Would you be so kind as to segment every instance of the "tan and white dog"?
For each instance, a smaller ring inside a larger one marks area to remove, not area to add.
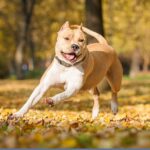
[[[73,26],[76,28],[70,28],[69,24],[67,21],[61,28],[58,34],[57,40],[55,48],[55,57],[52,63],[48,68],[42,77],[40,82],[22,108],[17,112],[10,116],[10,118],[19,117],[24,117],[22,116],[41,99],[44,94],[50,87],[64,85],[64,91],[52,97],[46,99],[46,103],[50,105],[54,105],[66,99],[75,94],[81,90],[87,90],[93,94],[94,104],[92,112],[92,117],[93,119],[97,117],[99,110],[99,92],[97,86],[102,79],[106,76],[107,79],[111,87],[112,92],[111,107],[114,114],[116,114],[118,109],[117,93],[120,89],[122,77],[122,67],[114,49],[108,45],[105,39],[100,35],[84,27],[80,26]],[[86,37],[84,33],[86,33],[94,37],[98,40],[98,43],[87,45],[86,42]]]

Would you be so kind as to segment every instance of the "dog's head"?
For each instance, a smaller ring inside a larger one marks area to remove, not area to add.
[[[69,25],[69,22],[66,22],[61,28],[59,32],[58,31],[57,43],[56,41],[55,52],[57,57],[58,55],[58,57],[66,62],[71,64],[76,62],[81,59],[85,56],[87,50],[86,47],[86,37],[82,30],[82,25],[75,29],[71,29]]]

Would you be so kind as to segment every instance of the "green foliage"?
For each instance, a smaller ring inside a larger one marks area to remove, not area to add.
[[[40,78],[44,72],[44,70],[40,69],[36,69],[32,71],[28,71],[25,75],[24,78],[27,79],[36,78]]]

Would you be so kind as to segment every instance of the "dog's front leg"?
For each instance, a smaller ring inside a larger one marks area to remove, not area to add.
[[[13,119],[15,117],[23,117],[24,114],[28,112],[29,109],[37,103],[49,87],[51,85],[47,84],[39,84],[35,89],[27,101],[20,110],[12,115]]]
[[[54,104],[56,104],[63,100],[64,100],[72,96],[78,92],[79,90],[80,89],[76,89],[70,88],[71,89],[67,89],[63,92],[56,95],[51,98],[53,100]]]
[[[67,84],[67,86],[64,92],[58,94],[52,97],[47,99],[46,102],[47,104],[54,105],[60,102],[61,101],[62,101],[74,95],[75,94],[81,89],[82,85],[83,84],[75,84],[75,82],[74,82]]]
[[[23,117],[24,114],[28,112],[28,110],[38,102],[47,90],[47,89],[55,84],[57,76],[57,73],[55,76],[55,72],[54,72],[50,70],[45,77],[40,83],[34,90],[31,95],[27,101],[20,110],[12,115],[11,114],[11,118],[18,117]]]
[[[97,87],[93,88],[93,89],[89,91],[93,96],[94,103],[92,111],[92,119],[94,119],[98,116],[99,110],[99,95],[100,95],[99,91]]]

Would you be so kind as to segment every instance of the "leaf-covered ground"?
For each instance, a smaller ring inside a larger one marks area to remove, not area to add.
[[[102,93],[100,97],[100,113],[96,120],[92,121],[91,118],[91,111],[93,102],[90,94],[83,92],[58,105],[51,108],[44,104],[43,105],[41,100],[37,105],[26,114],[24,118],[17,120],[7,120],[7,116],[13,112],[19,109],[24,103],[38,82],[37,80],[14,81],[8,80],[0,81],[0,147],[40,147],[55,148],[90,147],[94,148],[99,147],[99,148],[103,147],[107,148],[114,147],[131,147],[133,148],[138,147],[142,148],[150,147],[150,80],[134,80],[124,79],[122,89],[119,94],[119,112],[115,117],[111,112],[110,107],[110,103],[111,93],[109,92]],[[53,95],[61,91],[58,89],[51,89],[45,94],[49,96]]]

